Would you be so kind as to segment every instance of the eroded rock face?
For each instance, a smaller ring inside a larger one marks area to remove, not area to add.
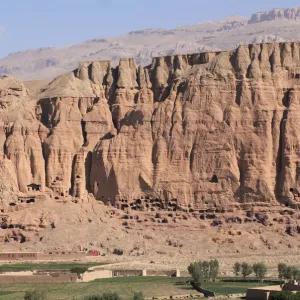
[[[280,19],[282,20],[283,19],[295,21],[299,21],[300,19],[300,7],[293,7],[295,8],[281,9],[273,9],[268,11],[260,12],[253,14],[249,22],[249,24],[259,23],[260,22],[271,21]]]
[[[30,96],[21,82],[12,79],[4,84],[0,80],[1,103],[18,103],[17,113],[10,111],[7,105],[1,109],[0,141],[3,149],[0,167],[6,171],[9,183],[1,195],[4,203],[8,192],[16,196],[20,192],[27,194],[38,188],[39,193],[49,193],[54,199],[86,199],[91,192],[98,200],[115,203],[123,199],[130,201],[145,198],[161,199],[166,202],[176,198],[179,206],[199,209],[235,205],[246,206],[258,204],[286,204],[297,205],[300,191],[300,141],[298,131],[300,124],[300,43],[272,43],[241,46],[234,51],[163,57],[155,58],[150,66],[144,68],[136,65],[134,59],[122,59],[118,67],[112,68],[109,61],[81,63],[78,70],[58,77],[36,95]],[[15,81],[20,85],[16,90]]]

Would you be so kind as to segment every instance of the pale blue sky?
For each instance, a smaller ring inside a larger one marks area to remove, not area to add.
[[[234,15],[240,15],[249,16],[254,12],[265,10],[277,7],[291,7],[300,5],[300,0],[105,0],[0,0],[0,58],[10,53],[31,48],[48,47],[60,47],[81,42],[91,38],[120,35],[133,30],[158,27],[169,28],[211,20],[217,20]]]

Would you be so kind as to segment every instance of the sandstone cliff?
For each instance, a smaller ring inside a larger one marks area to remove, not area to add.
[[[299,202],[300,176],[300,137],[298,131],[300,124],[300,43],[276,43],[241,46],[234,51],[162,57],[154,58],[152,64],[146,67],[137,66],[135,59],[122,59],[116,69],[107,61],[81,63],[77,70],[58,77],[38,92],[33,92],[20,81],[11,77],[3,77],[0,81],[1,156],[0,165],[3,172],[0,183],[0,193],[3,211],[32,197],[52,197],[53,201],[84,201],[93,194],[96,199],[113,203],[149,198],[161,200],[164,204],[176,199],[179,207],[195,209],[224,208],[233,205],[240,206],[285,204],[295,207]]]

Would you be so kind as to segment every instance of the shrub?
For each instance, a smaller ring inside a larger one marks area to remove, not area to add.
[[[247,277],[252,273],[252,269],[251,265],[248,264],[244,262],[241,266],[242,272],[242,274],[245,281]]]
[[[241,264],[238,262],[237,261],[234,265],[234,268],[233,266],[235,276],[238,277],[241,270]]]
[[[281,292],[271,292],[269,298],[269,300],[299,300],[300,298],[300,293],[293,294],[292,292],[288,291],[285,291]]]
[[[111,293],[106,293],[102,294],[101,299],[102,300],[120,300],[120,296],[115,292]]]
[[[28,291],[25,293],[24,300],[45,300],[46,298],[45,292],[34,290],[36,291]]]
[[[259,279],[262,283],[264,279],[267,272],[267,268],[265,264],[261,263],[257,263],[253,265],[253,270],[255,274],[256,278]]]
[[[101,295],[87,296],[83,299],[86,300],[120,300],[120,296],[116,293],[114,292],[112,293],[104,293]]]
[[[141,292],[136,292],[135,294],[134,292],[133,300],[145,300],[144,294]]]
[[[300,300],[300,292],[296,292],[298,293],[293,294],[291,297],[292,300]]]

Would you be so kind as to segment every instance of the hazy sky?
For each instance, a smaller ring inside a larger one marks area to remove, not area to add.
[[[217,20],[234,15],[250,16],[254,12],[265,10],[277,7],[291,7],[300,5],[300,0],[105,0],[10,0],[6,1],[1,0],[0,25],[0,58],[10,53],[31,48],[48,47],[60,47],[81,42],[91,38],[120,35],[133,30],[158,27],[169,28],[211,20]]]

